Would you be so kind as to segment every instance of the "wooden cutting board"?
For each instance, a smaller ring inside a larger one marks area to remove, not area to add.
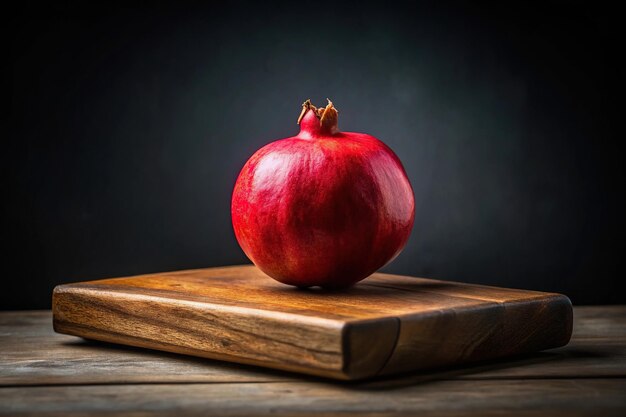
[[[572,307],[569,298],[559,294],[500,288],[377,273],[348,290],[332,291],[317,289],[301,290],[278,283],[253,266],[235,266],[173,272],[84,282],[57,286],[53,294],[54,329],[58,332],[98,340],[342,379],[358,379],[501,357],[562,346],[568,343],[572,329]]]

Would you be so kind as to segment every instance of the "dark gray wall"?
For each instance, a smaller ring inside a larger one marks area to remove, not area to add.
[[[78,280],[247,262],[230,229],[230,193],[239,170],[251,153],[273,139],[294,135],[301,102],[308,97],[319,103],[329,96],[340,110],[340,128],[371,133],[389,144],[402,159],[414,187],[417,203],[415,228],[407,248],[386,271],[446,279],[563,292],[577,303],[626,302],[616,287],[622,275],[623,256],[617,245],[624,235],[623,153],[618,131],[614,85],[622,74],[614,63],[622,48],[617,42],[617,14],[601,5],[564,2],[492,5],[461,3],[336,2],[244,3],[210,5],[179,3],[112,7],[102,4],[25,5],[11,15],[8,36],[10,110],[3,147],[3,240],[11,247],[6,251],[1,308],[46,308],[54,285]]]

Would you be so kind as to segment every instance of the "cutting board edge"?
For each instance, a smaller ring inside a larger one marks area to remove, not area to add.
[[[107,291],[91,291],[78,283],[58,285],[54,288],[52,300],[53,328],[55,332],[104,342],[122,344],[176,353],[187,354],[211,359],[265,367],[326,377],[345,380],[353,379],[347,372],[345,357],[344,328],[347,323],[335,321],[337,326],[324,329],[335,342],[337,350],[333,356],[337,357],[336,364],[330,367],[312,364],[303,364],[279,362],[276,358],[258,359],[252,359],[237,355],[164,343],[163,340],[141,338],[128,332],[116,332],[104,325],[94,328],[84,323],[85,320],[76,319],[76,314],[80,315],[81,305],[85,305],[85,300],[96,301],[88,298],[97,292],[101,293],[98,299],[102,302],[102,295],[106,296]],[[117,322],[122,318],[123,313],[118,312],[109,317],[108,323]],[[147,301],[173,301],[168,298],[146,297]],[[90,303],[90,307],[93,311],[95,303]],[[140,320],[135,325],[143,325]],[[310,325],[306,331],[312,331]],[[282,362],[286,360],[285,356],[281,358]],[[147,316],[139,317],[146,320]],[[307,353],[309,349],[303,348]],[[68,313],[73,319],[69,318]]]
[[[384,367],[380,370],[379,375],[389,375],[409,371],[426,370],[435,368],[515,356],[557,348],[567,345],[571,339],[573,328],[573,308],[570,298],[560,293],[540,293],[544,295],[525,300],[519,300],[503,302],[486,302],[479,307],[464,307],[424,313],[400,315],[399,319],[401,324],[395,348]],[[446,329],[455,334],[464,331],[468,333],[452,352],[445,353],[445,347],[454,343],[441,343],[437,338],[438,334],[446,333]],[[424,347],[433,342],[436,348],[426,346],[426,351],[438,354],[424,354]],[[528,324],[524,326],[519,324],[519,319],[526,319]],[[483,320],[490,317],[498,318],[492,322]],[[515,343],[508,343],[512,339],[517,339]],[[464,326],[455,328],[459,322]]]

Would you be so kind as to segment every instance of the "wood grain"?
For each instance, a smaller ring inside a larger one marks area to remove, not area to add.
[[[273,370],[125,346],[89,341],[52,332],[52,314],[47,311],[25,312],[0,312],[0,386],[101,384],[156,383],[174,383],[271,382],[300,380],[299,376]],[[575,307],[574,312],[574,329],[571,341],[566,347],[543,352],[438,371],[411,373],[392,378],[378,379],[378,383],[403,384],[408,381],[436,379],[595,378],[626,377],[626,306],[607,307]]]
[[[33,415],[59,416],[108,415],[141,416],[171,415],[184,416],[215,415],[344,416],[349,415],[380,416],[384,415],[473,416],[497,415],[530,416],[626,416],[625,392],[626,370],[626,306],[575,307],[572,341],[566,346],[551,351],[428,372],[416,372],[364,381],[332,383],[328,380],[295,375],[273,370],[79,339],[52,332],[50,312],[0,312],[0,415],[14,416]]]
[[[277,283],[252,266],[240,266],[176,272],[87,282],[58,286],[53,295],[54,328],[58,332],[111,342],[341,379],[358,379],[531,352],[565,345],[571,337],[572,313],[570,300],[563,295],[482,286],[382,274],[375,274],[361,284],[346,291],[299,290]]]
[[[13,416],[25,414],[70,416],[81,415],[113,415],[136,416],[159,415],[194,416],[256,416],[261,415],[284,416],[389,416],[425,415],[430,416],[492,416],[496,415],[537,416],[623,416],[626,409],[626,380],[591,379],[587,380],[437,381],[393,389],[366,389],[343,385],[314,382],[289,383],[285,382],[244,384],[142,385],[128,385],[16,388],[0,388],[0,413]]]

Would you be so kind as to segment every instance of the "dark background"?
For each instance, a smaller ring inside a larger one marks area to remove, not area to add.
[[[340,129],[371,133],[389,144],[402,159],[416,193],[416,224],[407,248],[385,271],[446,279],[563,292],[576,303],[624,303],[626,298],[616,287],[622,278],[624,222],[624,157],[618,132],[622,124],[616,85],[623,75],[616,62],[624,47],[617,39],[617,11],[597,2],[477,3],[335,2],[134,3],[124,6],[65,2],[45,6],[27,2],[7,15],[9,113],[2,147],[3,239],[5,243],[1,305],[3,309],[48,308],[53,286],[64,282],[178,269],[242,263],[248,261],[234,239],[230,223],[230,195],[238,172],[249,156],[265,143],[297,133],[296,118],[306,97],[319,104],[329,96],[340,110]]]

